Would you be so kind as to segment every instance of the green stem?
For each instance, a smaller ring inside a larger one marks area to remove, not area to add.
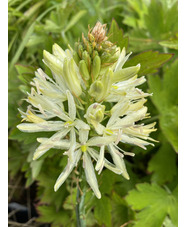
[[[79,203],[80,197],[80,191],[78,187],[77,187],[76,202],[76,215],[77,223],[77,227],[81,227],[80,213],[79,209],[79,205],[80,201]]]
[[[84,183],[82,186],[83,186],[83,192],[82,196],[79,188],[79,186],[77,186],[76,202],[76,213],[77,227],[86,227],[85,212],[84,202],[86,191]],[[80,169],[80,176],[82,176],[82,169]]]
[[[77,227],[86,227],[86,222],[84,218],[84,201],[85,193],[84,191],[82,196],[79,189],[77,186],[76,202],[76,215],[77,223]]]

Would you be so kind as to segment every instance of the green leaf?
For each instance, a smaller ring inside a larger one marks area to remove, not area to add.
[[[54,186],[57,179],[63,168],[61,168],[60,163],[61,161],[58,154],[52,157],[45,159],[39,174],[36,179],[38,182],[40,192],[38,192],[38,196],[40,199],[41,203],[45,203],[53,205],[57,208],[55,209],[58,210],[63,206],[63,203],[65,199],[68,195],[69,194],[66,188],[66,183],[63,184],[60,189],[56,192],[54,192]],[[67,159],[63,157],[64,160],[63,161]]]
[[[102,173],[99,180],[99,187],[102,194],[104,193],[109,195],[111,192],[114,186],[114,184],[117,178],[117,175],[110,171],[106,169],[102,172]],[[121,179],[123,178],[120,175]]]
[[[13,177],[21,170],[23,163],[24,163],[27,156],[27,154],[24,154],[21,150],[19,144],[17,142],[9,141],[8,156],[8,171],[10,172],[10,176]]]
[[[178,50],[178,40],[167,40],[159,42],[160,45],[166,47],[171,48],[169,49],[174,49]]]
[[[160,35],[164,33],[164,23],[163,23],[165,15],[164,16],[164,11],[161,2],[158,0],[152,0],[151,3],[148,8],[148,13],[145,17],[146,26],[148,31],[150,32],[151,36],[155,38],[155,39],[159,39]]]
[[[77,188],[73,188],[70,193],[70,194],[65,200],[64,204],[63,205],[64,209],[70,210],[68,209],[73,210],[75,210],[76,202],[76,200]]]
[[[174,177],[177,172],[176,159],[177,156],[169,143],[164,142],[162,146],[159,149],[157,153],[153,156],[148,165],[148,171],[153,172],[152,177],[152,181],[160,184],[172,181]],[[164,138],[163,142],[165,140]]]
[[[110,227],[112,226],[111,219],[111,212],[112,208],[110,198],[105,196],[102,196],[102,198],[98,200],[99,199],[96,199],[94,205],[95,203],[94,214],[94,215],[100,226],[104,224],[106,227]]]
[[[68,23],[63,32],[65,32],[72,28],[80,19],[80,18],[84,16],[87,12],[86,10],[81,10],[75,14]]]
[[[25,35],[15,54],[13,58],[11,60],[9,71],[10,69],[11,71],[14,65],[18,60],[26,45],[30,37],[34,30],[36,22],[38,22],[50,11],[58,6],[58,4],[52,6],[51,7],[46,9],[42,14],[38,16],[36,20],[34,20],[34,21],[27,30]]]
[[[150,91],[154,94],[151,98],[154,104],[158,110],[160,114],[159,119],[160,117],[160,126],[164,134],[175,150],[176,152],[178,149],[178,64],[177,59],[176,61],[172,63],[168,68],[168,66],[164,68],[164,77],[162,78],[158,75],[149,77],[148,80]]]
[[[32,178],[35,179],[36,179],[36,178],[38,175],[40,171],[44,160],[36,160],[31,162],[32,174]]]
[[[126,62],[124,67],[128,67],[136,65],[140,63],[141,65],[140,72],[139,70],[138,75],[145,75],[151,73],[156,73],[161,66],[172,58],[172,54],[159,53],[158,51],[152,51],[150,50],[136,55]]]
[[[167,215],[170,215],[171,221],[172,219],[173,224],[177,226],[177,197],[170,193],[165,190],[156,184],[151,185],[147,183],[137,184],[136,187],[138,189],[131,190],[126,198],[126,201],[131,205],[133,210],[138,211],[140,211],[136,213],[136,220],[134,226],[135,227],[142,227],[146,226],[153,227],[161,227],[164,220]]]
[[[170,37],[170,34],[173,33],[177,32],[177,13],[178,15],[177,6],[177,2],[173,5],[169,7],[167,3],[169,1],[156,0],[152,0],[148,8],[148,13],[145,17],[145,19],[146,27],[151,36],[152,37],[157,40],[162,40],[162,38],[169,37]]]
[[[138,27],[141,28],[145,28],[145,21],[144,17],[147,13],[148,8],[147,7],[149,3],[148,1],[134,1],[128,0],[126,5],[124,9],[127,12],[125,13],[124,14],[124,18],[122,22],[125,24],[134,28]]]
[[[163,131],[164,134],[175,150],[177,153],[178,151],[178,107],[176,106],[172,106],[171,108],[167,108],[162,114],[160,117],[160,126]]]
[[[120,47],[122,49],[124,46],[127,50],[128,46],[128,37],[124,37],[123,32],[123,30],[119,28],[119,27],[116,21],[114,20],[116,19],[112,19],[112,22],[109,30],[107,35],[109,38],[108,40],[113,43],[117,43],[115,44]]]
[[[52,223],[52,226],[55,227],[60,227],[62,223],[65,226],[69,226],[75,227],[75,226],[71,221],[71,219],[68,212],[62,209],[60,210],[56,210],[55,206],[49,205],[41,205],[37,207],[37,209],[40,215],[37,221],[45,223]]]
[[[32,74],[33,75],[36,69],[37,68],[35,68],[31,66],[27,66],[20,64],[16,64],[15,67],[19,75],[26,74]]]
[[[129,220],[133,219],[132,213],[126,202],[124,198],[123,198],[119,195],[114,192],[113,191],[112,198],[112,225],[115,226],[122,226],[123,224],[128,222]]]

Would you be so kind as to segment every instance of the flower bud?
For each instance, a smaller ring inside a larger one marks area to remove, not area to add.
[[[89,80],[90,77],[87,66],[84,60],[81,60],[79,63],[79,69],[80,73],[85,80]]]
[[[112,58],[111,54],[107,53],[108,52],[103,52],[103,54],[101,56],[101,60],[102,64],[105,63],[106,63],[110,62],[111,56]]]
[[[86,61],[85,62],[90,73],[91,60],[90,56],[86,50],[82,53],[82,59]]]
[[[122,69],[115,72],[114,71],[113,82],[114,83],[121,81],[127,80],[131,78],[137,74],[140,69],[140,64],[138,64],[138,65]]]
[[[98,103],[95,103],[89,106],[85,115],[85,117],[89,123],[92,123],[93,121],[99,123],[97,122],[101,122],[103,120],[104,116],[105,106]]]
[[[80,59],[77,52],[75,50],[73,53],[73,58],[77,65],[79,64]]]
[[[89,93],[89,94],[97,100],[97,99],[101,99],[98,97],[102,97],[103,92],[104,88],[103,83],[100,81],[96,81],[90,86]]]
[[[94,60],[95,56],[99,56],[98,51],[94,50],[92,54],[92,57]]]
[[[92,73],[91,71],[93,80],[96,80],[99,74],[101,65],[101,60],[99,56],[95,56],[93,60]]]
[[[104,92],[106,95],[109,91],[111,87],[113,78],[113,73],[112,69],[109,68],[104,75],[101,80],[104,85]]]
[[[58,58],[61,60],[65,60],[63,59],[66,58],[66,54],[64,50],[57,44],[55,43],[52,48],[53,54]]]
[[[72,93],[73,93],[77,96],[80,96],[81,95],[82,91],[79,78],[78,79],[77,73],[75,69],[75,63],[72,57],[70,60],[65,59],[64,61],[63,70],[63,74],[65,81]]]
[[[77,48],[78,50],[78,54],[80,58],[82,58],[83,48],[83,47],[80,43]]]
[[[62,61],[61,61],[55,56],[44,50],[43,52],[44,62],[55,74],[59,75],[61,74],[63,69],[63,65]]]

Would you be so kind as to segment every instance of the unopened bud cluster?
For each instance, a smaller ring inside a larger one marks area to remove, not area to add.
[[[145,146],[151,144],[148,140],[154,141],[149,135],[154,129],[154,123],[146,125],[138,123],[143,119],[149,117],[147,113],[147,108],[143,105],[146,101],[145,97],[150,95],[137,88],[137,87],[146,81],[144,77],[137,78],[137,74],[140,69],[140,64],[126,68],[123,66],[131,54],[126,55],[125,47],[121,50],[116,44],[111,43],[106,35],[106,25],[98,22],[93,29],[89,29],[87,37],[82,34],[82,40],[76,43],[74,49],[70,47],[64,51],[61,47],[56,44],[53,45],[53,54],[46,51],[43,52],[44,62],[51,70],[53,78],[49,77],[40,69],[38,69],[32,82],[32,86],[31,91],[28,95],[27,102],[30,104],[26,112],[20,111],[23,119],[29,123],[22,123],[17,126],[22,132],[31,132],[52,131],[55,133],[49,138],[38,138],[39,146],[35,151],[33,159],[36,160],[52,148],[60,149],[64,155],[68,155],[68,162],[66,167],[58,178],[54,187],[55,192],[59,188],[70,174],[81,159],[87,181],[97,197],[101,198],[94,168],[100,174],[104,167],[105,167],[117,174],[120,174],[128,180],[129,178],[124,161],[124,155],[129,155],[134,156],[133,153],[122,150],[118,145],[121,142],[135,145],[146,149]],[[113,161],[111,162],[104,157],[107,152],[111,155]],[[96,161],[95,168],[92,161]]]

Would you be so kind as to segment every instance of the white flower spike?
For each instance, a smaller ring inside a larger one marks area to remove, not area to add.
[[[36,132],[54,132],[50,138],[41,137],[36,140],[40,143],[34,154],[33,159],[37,160],[45,154],[52,148],[60,149],[63,154],[68,156],[68,161],[66,166],[55,183],[54,190],[57,191],[71,173],[76,166],[82,165],[84,169],[86,180],[97,198],[100,199],[101,195],[96,177],[95,170],[100,174],[106,168],[120,175],[129,180],[129,175],[125,166],[124,157],[126,155],[134,156],[133,152],[127,152],[120,148],[121,143],[134,145],[146,149],[146,145],[153,145],[154,140],[148,136],[157,129],[154,129],[155,123],[145,125],[139,122],[148,117],[147,109],[144,105],[146,101],[145,97],[151,95],[142,91],[137,87],[146,81],[145,76],[138,78],[137,74],[140,69],[140,64],[130,67],[125,67],[125,63],[132,53],[126,54],[126,48],[121,49],[109,41],[106,35],[106,25],[98,22],[94,28],[89,30],[87,38],[82,34],[82,41],[75,44],[74,51],[71,47],[65,51],[57,44],[52,45],[53,54],[46,51],[43,52],[43,62],[50,68],[53,78],[45,74],[42,69],[38,69],[31,83],[31,91],[26,100],[29,104],[28,108],[26,112],[19,110],[24,122],[17,126],[20,131],[33,133]],[[110,154],[112,161],[106,159],[106,153]]]

